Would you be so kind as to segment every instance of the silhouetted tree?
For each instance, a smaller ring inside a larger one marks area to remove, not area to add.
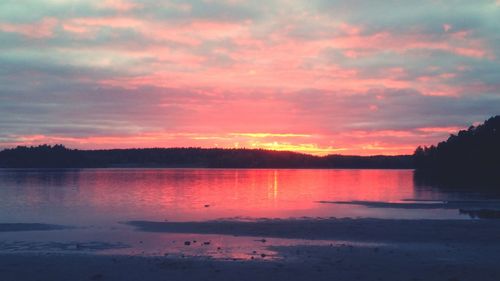
[[[34,147],[19,146],[13,149],[6,149],[0,152],[0,167],[17,168],[73,168],[96,167],[198,167],[221,168],[411,168],[412,163],[410,155],[396,156],[372,156],[368,157],[354,156],[332,155],[322,157],[286,151],[273,151],[258,149],[213,149],[191,148],[158,148],[136,149],[86,150],[80,150],[68,149],[61,145],[50,146],[46,144]]]
[[[476,126],[471,126],[466,130],[459,131],[457,135],[451,135],[446,141],[440,142],[437,146],[423,147],[418,147],[413,154],[414,162],[417,172],[431,174],[459,177],[475,177],[500,178],[500,116],[496,116],[486,120],[483,124]]]

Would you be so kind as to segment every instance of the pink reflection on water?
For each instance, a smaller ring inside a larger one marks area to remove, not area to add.
[[[344,201],[354,200],[377,201],[395,201],[415,197],[412,174],[411,170],[340,170],[204,169],[90,169],[86,170],[42,171],[0,171],[0,178],[0,210],[3,216],[19,221],[29,221],[40,217],[46,222],[96,223],[109,221],[142,220],[158,220],[181,221],[239,217],[244,218],[280,218],[309,216],[336,217],[355,216],[369,216],[369,212],[374,212],[358,206],[319,204],[321,200]]]

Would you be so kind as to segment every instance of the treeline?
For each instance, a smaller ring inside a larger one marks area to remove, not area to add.
[[[423,147],[418,147],[414,154],[414,161],[417,172],[433,175],[460,178],[470,177],[472,176],[479,180],[483,178],[495,178],[500,179],[500,116],[496,116],[486,120],[483,124],[476,126],[472,126],[465,130],[459,131],[457,135],[451,135],[446,141],[440,142],[437,146]]]
[[[274,151],[258,149],[215,149],[193,148],[157,148],[135,149],[85,150],[68,149],[62,145],[41,145],[33,147],[19,146],[15,148],[0,151],[0,167],[7,168],[99,168],[122,167],[187,167],[220,168],[412,168],[412,157],[408,155],[398,156],[370,156],[366,157],[358,156],[329,155],[324,157],[285,151]]]
[[[351,156],[339,155],[317,156],[285,151],[276,151],[257,149],[152,148],[134,149],[87,150],[69,149],[62,145],[19,146],[15,148],[0,151],[0,168],[99,168],[122,167],[188,167],[221,168],[416,168],[416,172],[420,174],[458,178],[472,177],[483,178],[500,178],[500,116],[495,116],[485,121],[482,125],[472,126],[465,130],[459,131],[457,135],[451,135],[447,140],[428,147],[418,147],[412,155],[390,156]]]

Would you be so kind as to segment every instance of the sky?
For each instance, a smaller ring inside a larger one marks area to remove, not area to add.
[[[48,143],[86,149],[143,147],[194,147],[259,148],[296,151],[318,155],[333,154],[381,155],[411,154],[418,145],[430,145],[446,139],[450,134],[500,113],[500,0],[435,0],[403,1],[269,0],[265,1],[213,0],[162,1],[150,0],[1,0],[0,5],[0,148]]]

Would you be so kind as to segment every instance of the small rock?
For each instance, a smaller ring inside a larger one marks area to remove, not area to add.
[[[208,241],[203,243],[205,245],[210,245],[210,242]]]
[[[209,206],[211,205],[207,204],[203,206],[206,208],[211,207]]]
[[[261,254],[261,257],[264,258],[266,257],[266,254]]]
[[[192,244],[191,243],[190,241],[186,241],[185,240],[184,245],[188,246]]]

